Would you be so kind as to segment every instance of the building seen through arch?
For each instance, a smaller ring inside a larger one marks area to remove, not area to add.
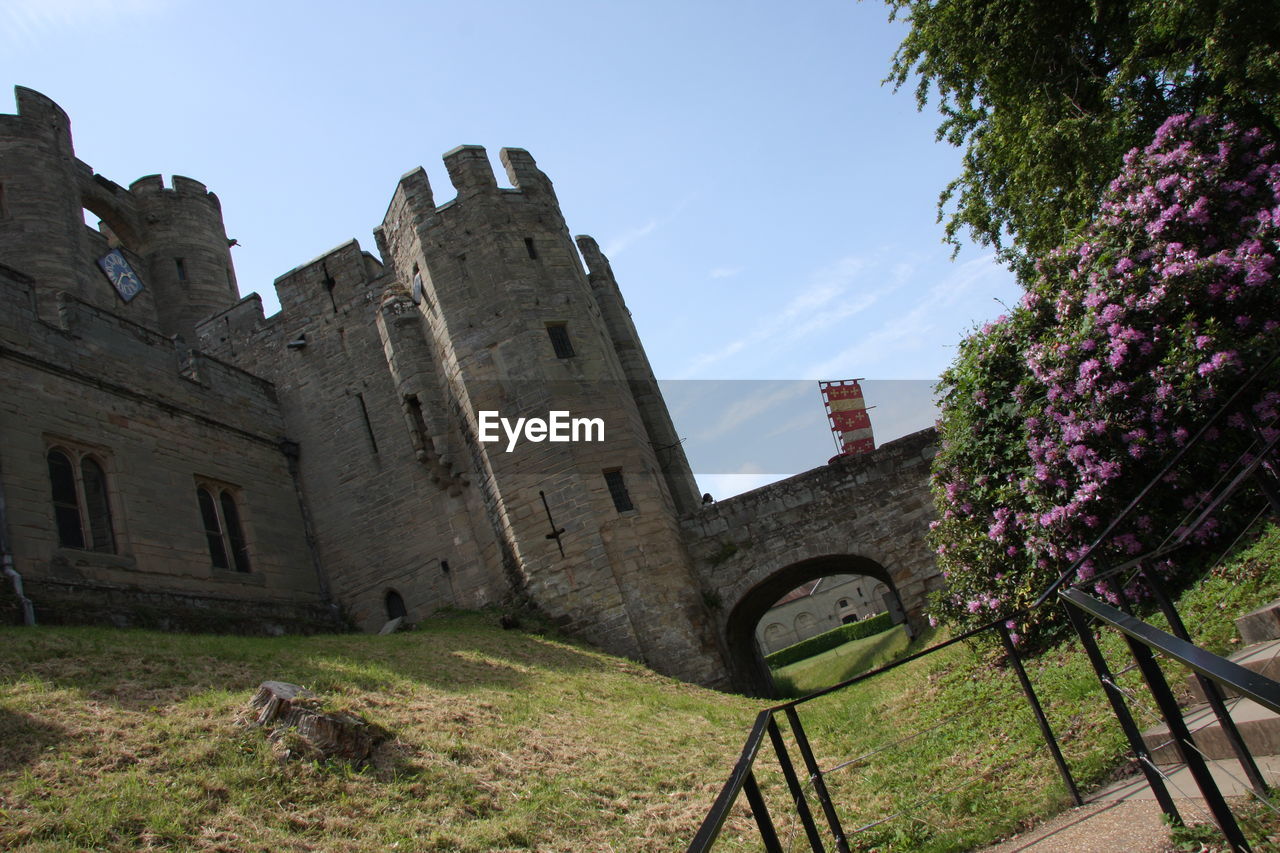
[[[763,654],[767,655],[843,624],[859,621],[890,609],[884,598],[889,592],[887,585],[871,577],[859,575],[835,575],[816,579],[803,584],[784,595],[760,618],[755,634]]]

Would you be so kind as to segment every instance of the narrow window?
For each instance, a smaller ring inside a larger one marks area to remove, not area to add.
[[[416,451],[422,454],[421,459],[425,456],[428,445],[427,427],[423,410],[419,398],[415,395],[404,395],[405,410],[409,417],[411,431],[410,433],[411,443]]]
[[[621,470],[603,471],[605,480],[615,507],[619,513],[634,510]]]
[[[567,331],[567,325],[563,323],[547,324],[547,329],[556,357],[563,359],[574,357],[575,352]]]
[[[200,487],[197,491],[198,500],[213,567],[226,570],[230,568],[221,525],[216,504],[211,494],[207,489]]]
[[[416,263],[413,268],[411,299],[415,305],[422,303],[424,295],[424,284],[421,274]]]
[[[533,238],[525,238],[524,241],[527,253],[529,258],[534,260],[538,259],[538,255]]]
[[[459,266],[460,274],[463,279],[469,279],[469,271],[467,265],[467,257],[465,253],[457,255],[457,261]]]
[[[6,213],[4,185],[0,184],[0,218],[5,218]]]
[[[395,590],[390,590],[386,593],[385,600],[385,606],[388,620],[399,618],[404,618],[407,614],[407,610],[402,596]]]
[[[175,264],[178,281],[185,281],[187,278],[187,273],[184,258],[179,257],[175,259]]]
[[[85,515],[87,519],[90,536],[89,550],[110,553],[116,552],[105,474],[101,466],[93,458],[85,457],[81,463],[82,484],[85,500]]]
[[[239,510],[233,489],[200,483],[197,487],[197,498],[212,565],[215,569],[230,570],[246,573],[250,571],[250,561]]]
[[[248,572],[250,568],[246,543],[244,538],[238,510],[234,497],[230,492],[225,490],[221,493],[220,504],[223,520],[231,555],[235,570],[239,572]]]
[[[67,455],[57,450],[51,450],[47,456],[48,467],[52,488],[52,498],[60,547],[83,549],[85,544],[75,477],[75,470]]]

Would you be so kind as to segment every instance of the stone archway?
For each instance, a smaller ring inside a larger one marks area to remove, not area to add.
[[[784,566],[772,572],[745,591],[737,601],[730,603],[724,629],[730,673],[736,689],[749,695],[773,696],[773,683],[755,637],[756,627],[774,603],[792,589],[815,579],[835,575],[862,575],[873,579],[897,597],[898,591],[887,569],[878,562],[867,557],[848,554],[834,554],[807,558]]]

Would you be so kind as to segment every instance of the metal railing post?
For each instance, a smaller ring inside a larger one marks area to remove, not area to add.
[[[748,772],[743,787],[744,792],[750,805],[766,851],[770,853],[782,853],[782,848],[761,792],[757,783],[753,772]]]
[[[1217,684],[1210,679],[1193,671],[1192,674],[1200,686],[1228,742],[1241,765],[1254,791],[1260,795],[1264,795],[1268,787],[1249,749],[1225,705],[1222,694]],[[1152,592],[1157,604],[1169,623],[1172,635],[1191,643],[1191,638],[1176,608],[1157,578],[1144,567],[1140,576]]]
[[[1179,754],[1194,779],[1214,818],[1233,851],[1251,851],[1250,847],[1210,772],[1187,727],[1180,708],[1151,650],[1143,643],[1127,635],[1125,639],[1144,677],[1169,730]]]
[[[1081,641],[1106,695],[1136,757],[1151,790],[1162,810],[1173,824],[1182,825],[1183,821],[1159,773],[1155,771],[1145,744],[1110,670],[1089,628],[1087,618],[1069,602],[1063,602],[1070,620]]]
[[[1073,777],[1060,749],[1051,727],[1018,654],[1007,626],[1002,623],[999,627],[999,633],[1008,658],[1016,673],[1022,688],[1035,716],[1042,735],[1049,749],[1064,783],[1076,806],[1083,806],[1083,801]]]
[[[817,763],[794,706],[787,705],[785,712],[798,748],[804,761],[825,816],[833,834],[836,848],[840,853],[850,853],[842,826],[831,799],[820,768]]]
[[[808,838],[811,849],[817,853],[825,853],[825,849],[802,787],[796,774],[780,730],[773,716],[771,714],[768,727],[768,733],[774,747],[784,777],[791,792],[798,813]]]

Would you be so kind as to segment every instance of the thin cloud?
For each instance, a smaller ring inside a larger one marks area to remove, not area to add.
[[[710,440],[719,438],[735,430],[784,404],[789,403],[806,390],[804,383],[784,382],[780,386],[776,383],[768,383],[760,390],[736,401],[726,408],[715,423],[697,433],[698,440]]]
[[[690,195],[679,201],[665,216],[652,218],[643,225],[630,229],[607,241],[602,248],[602,252],[611,259],[677,217],[683,210],[696,196]]]
[[[758,344],[768,342],[776,348],[780,341],[789,341],[803,346],[805,338],[867,309],[898,284],[893,284],[881,289],[859,293],[854,299],[846,297],[850,287],[869,266],[865,260],[856,256],[847,256],[811,274],[809,285],[792,299],[779,311],[771,312],[767,319],[743,336],[729,342],[718,349],[695,358],[681,375],[685,378],[698,375],[706,369]]]
[[[807,376],[822,377],[832,375],[836,372],[854,370],[866,373],[866,365],[885,362],[891,355],[913,348],[939,326],[951,327],[954,319],[948,312],[959,300],[990,275],[1005,271],[995,263],[994,255],[988,254],[964,263],[951,275],[934,285],[916,305],[905,314],[890,321],[874,333],[833,357],[813,365],[805,372]]]
[[[775,438],[794,433],[802,430],[811,429],[818,425],[825,429],[827,425],[825,418],[825,413],[822,407],[820,394],[817,384],[804,383],[812,391],[814,403],[813,407],[794,417],[789,421],[782,423],[774,429],[764,434],[764,438]]]
[[[5,40],[11,43],[20,43],[70,30],[97,27],[111,21],[151,15],[166,11],[175,5],[176,0],[7,0],[0,8],[0,26],[7,35]]]
[[[661,223],[656,219],[652,219],[643,225],[629,230],[611,240],[602,250],[605,255],[611,258],[622,252],[631,245],[656,230]]]
[[[719,279],[730,278],[739,275],[745,268],[738,265],[738,267],[720,267],[713,269],[709,272],[709,277],[713,279]]]

